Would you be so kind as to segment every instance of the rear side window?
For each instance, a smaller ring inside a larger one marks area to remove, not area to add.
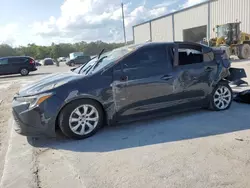
[[[182,46],[180,43],[178,50],[179,64],[180,66],[184,65],[195,64],[206,62],[209,62],[214,60],[214,54],[212,51],[212,50],[207,49],[203,50],[202,46],[191,45],[187,45],[183,44]]]
[[[19,58],[13,58],[9,59],[9,62],[12,64],[20,64],[29,63],[30,59],[29,58],[21,57]]]
[[[0,59],[0,65],[4,65],[8,64],[8,59]]]
[[[185,46],[180,45],[178,49],[179,60],[179,64],[180,66],[183,65],[195,64],[203,62],[203,55],[201,46],[200,48],[192,48],[192,46],[187,46],[183,45]]]

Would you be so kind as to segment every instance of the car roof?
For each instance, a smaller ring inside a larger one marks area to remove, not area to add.
[[[153,46],[168,45],[181,44],[188,45],[203,46],[205,46],[198,43],[193,42],[189,42],[177,41],[174,42],[150,42],[142,43],[141,46]]]
[[[0,57],[0,59],[6,59],[19,58],[32,58],[29,56],[7,56],[5,57]]]

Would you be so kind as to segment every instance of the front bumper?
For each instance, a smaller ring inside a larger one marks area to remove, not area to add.
[[[14,126],[14,130],[18,133],[25,136],[44,136],[55,137],[55,130],[56,118],[60,108],[62,101],[55,96],[52,96],[52,97],[48,99],[42,103],[40,105],[30,109],[28,104],[24,104],[19,102],[14,99],[12,103],[12,112],[15,122]]]

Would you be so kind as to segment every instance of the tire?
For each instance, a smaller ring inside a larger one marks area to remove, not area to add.
[[[210,103],[209,108],[214,111],[221,111],[229,109],[232,103],[233,97],[233,93],[231,87],[227,84],[229,83],[219,82],[215,88],[214,89],[210,97]]]
[[[20,70],[20,74],[23,76],[27,76],[29,74],[29,70],[27,68],[23,68]]]
[[[238,58],[241,59],[248,59],[250,56],[250,45],[248,44],[243,44],[239,46],[239,53]]]
[[[76,63],[72,62],[71,61],[70,66],[74,67],[72,66],[75,66],[75,64]]]
[[[102,126],[104,122],[104,113],[102,108],[99,103],[96,102],[92,100],[86,99],[80,99],[82,100],[77,100],[72,102],[65,107],[63,109],[59,116],[59,126],[64,135],[70,138],[75,139],[84,139],[89,137],[95,134]],[[96,121],[93,120],[95,119]]]

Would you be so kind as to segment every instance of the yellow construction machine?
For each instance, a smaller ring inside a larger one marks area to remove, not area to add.
[[[221,25],[217,25],[214,29],[215,32],[217,37],[215,38],[210,39],[209,44],[210,42],[210,46],[215,47],[224,48],[229,56],[234,55],[238,56],[240,60],[241,59],[248,59],[250,56],[250,34],[245,33],[240,31],[240,26],[241,22],[237,22],[233,23],[229,23]]]

